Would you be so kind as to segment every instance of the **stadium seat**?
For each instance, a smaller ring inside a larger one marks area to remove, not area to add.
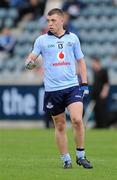
[[[16,8],[12,8],[8,10],[8,14],[7,14],[9,18],[16,19],[18,16],[18,10]]]
[[[0,9],[0,19],[3,19],[7,17],[7,9],[1,8]]]
[[[16,45],[15,48],[14,52],[15,56],[19,56],[21,58],[27,57],[25,56],[31,51],[32,47],[30,44],[25,44],[27,45],[23,44],[25,45],[20,46],[22,45]]]
[[[6,18],[4,21],[4,26],[9,27],[13,27],[14,25],[14,20],[11,18]]]

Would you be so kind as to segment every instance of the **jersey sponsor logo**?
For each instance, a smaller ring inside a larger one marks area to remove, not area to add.
[[[49,103],[45,106],[49,109],[51,109],[55,106],[50,102],[47,102]]]
[[[57,56],[58,60],[61,60],[59,61],[64,60],[65,56],[65,53],[62,51],[58,53]]]
[[[58,55],[58,56],[60,60],[64,59],[65,55],[64,52],[60,52]]]
[[[57,58],[59,61],[52,64],[54,66],[59,66],[70,65],[70,62],[66,61],[65,60],[65,54],[62,50],[61,52],[58,52],[57,57]]]
[[[65,61],[61,62],[53,63],[53,66],[59,66],[70,65],[70,62],[66,62]]]

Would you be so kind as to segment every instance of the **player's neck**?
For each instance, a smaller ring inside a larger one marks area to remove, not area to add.
[[[59,31],[54,34],[59,37],[63,35],[64,35],[65,31],[64,29],[60,29]]]

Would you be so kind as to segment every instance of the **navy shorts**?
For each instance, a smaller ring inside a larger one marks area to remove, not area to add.
[[[49,92],[45,92],[44,99],[44,105],[43,110],[48,113],[49,113],[53,116],[57,115],[64,112],[66,107],[72,103],[77,102],[83,102],[83,93],[80,87],[79,86],[76,86],[72,87],[61,90]]]

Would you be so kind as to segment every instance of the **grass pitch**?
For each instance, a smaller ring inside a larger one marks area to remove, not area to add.
[[[73,168],[66,170],[62,169],[62,164],[59,158],[59,153],[56,146],[54,138],[54,129],[48,129],[50,130],[42,129],[37,129],[25,130],[17,129],[13,130],[12,128],[8,130],[0,130],[0,180],[116,180],[117,178],[117,130],[90,130],[86,131],[86,142],[87,158],[91,160],[93,164],[94,168],[92,169],[85,169],[76,165],[75,160],[75,147],[73,142],[73,138],[72,131],[68,129],[69,147],[69,151],[71,155],[73,163]]]

